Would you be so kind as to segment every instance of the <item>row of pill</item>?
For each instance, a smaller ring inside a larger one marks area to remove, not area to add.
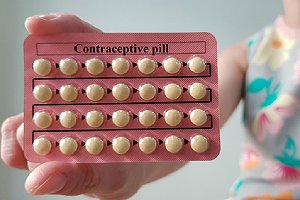
[[[124,75],[129,72],[131,67],[136,66],[134,64],[125,58],[121,57],[115,59],[109,64],[97,58],[93,58],[86,61],[84,65],[88,73],[92,75],[99,75],[104,72],[107,67],[111,65],[112,71],[118,75]],[[61,59],[58,65],[60,72],[65,75],[72,76],[76,74],[79,70],[79,63],[75,59],[71,58]],[[139,71],[144,75],[148,75],[153,73],[159,65],[156,61],[150,58],[145,57],[137,61],[136,65]],[[33,62],[33,69],[35,73],[41,76],[46,76],[50,74],[52,70],[52,65],[50,61],[46,59],[38,59]],[[185,63],[182,62],[176,58],[172,57],[169,57],[162,62],[162,65],[165,71],[170,74],[175,74],[179,72],[183,67]],[[203,58],[197,57],[192,57],[187,63],[190,71],[197,74],[205,71],[206,67],[206,63]]]
[[[103,98],[105,94],[112,93],[113,98],[119,101],[124,101],[128,100],[132,92],[138,92],[141,99],[148,101],[154,99],[157,94],[163,91],[166,98],[170,100],[176,100],[181,98],[184,92],[188,90],[191,97],[197,100],[199,100],[205,97],[207,92],[206,86],[201,83],[196,82],[196,83],[191,84],[188,88],[184,88],[179,85],[175,83],[169,83],[162,88],[164,89],[156,88],[153,84],[147,83],[140,85],[137,90],[136,88],[131,89],[127,84],[121,83],[115,85],[110,89],[104,89],[101,85],[97,84],[91,84],[84,89],[82,93],[86,93],[87,98],[92,101],[99,101]],[[36,85],[33,90],[33,95],[36,100],[40,102],[46,102],[51,100],[56,89],[54,89],[50,86],[46,84],[42,84],[40,85]],[[75,101],[78,98],[80,89],[72,85],[63,85],[56,91],[60,96],[62,100],[69,102]]]
[[[125,110],[118,110],[112,113],[112,115],[106,115],[100,111],[94,110],[87,113],[85,117],[77,114],[73,111],[65,111],[60,113],[58,119],[61,125],[66,128],[72,128],[78,123],[78,119],[85,120],[89,127],[98,128],[102,126],[105,120],[111,119],[113,124],[117,127],[121,128],[127,126],[133,118],[137,118],[140,124],[145,127],[150,127],[154,125],[159,118],[163,117],[166,124],[172,127],[178,126],[182,121],[185,116],[187,117],[188,115],[179,111],[175,109],[170,109],[165,111],[163,115],[156,113],[151,110],[144,110],[139,112],[139,114],[135,117]],[[33,117],[33,121],[36,127],[43,129],[49,128],[53,123],[53,118],[50,112],[44,111],[40,111],[35,113]],[[206,112],[201,109],[197,109],[190,110],[189,115],[189,119],[194,125],[199,127],[206,123],[208,117]]]
[[[121,136],[116,137],[111,141],[104,142],[104,140],[99,137],[92,137],[81,143],[77,140],[71,137],[67,137],[63,138],[59,141],[57,145],[61,153],[65,155],[73,155],[79,151],[80,145],[84,146],[87,152],[92,155],[98,155],[102,152],[105,147],[111,145],[114,152],[120,155],[126,154],[132,147],[133,145],[138,144],[140,150],[145,154],[151,154],[163,143],[167,151],[173,154],[179,153],[183,148],[184,144],[190,143],[190,146],[193,151],[197,153],[203,153],[208,150],[209,144],[207,138],[201,135],[196,135],[190,138],[190,141],[183,139],[176,135],[171,135],[166,137],[164,141],[155,139],[155,138],[150,136],[142,137],[137,141],[131,141],[127,137]],[[35,139],[33,143],[33,149],[37,154],[41,156],[45,156],[49,154],[53,148],[53,143],[57,143],[51,141],[46,137],[40,137]]]

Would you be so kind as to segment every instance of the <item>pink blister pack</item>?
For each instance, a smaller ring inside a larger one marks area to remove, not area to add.
[[[58,161],[84,163],[135,162],[184,161],[202,161],[215,159],[220,151],[220,138],[218,96],[217,51],[217,43],[215,38],[212,34],[205,32],[195,32],[191,33],[83,33],[42,36],[31,35],[25,40],[24,47],[25,56],[24,77],[24,89],[25,97],[24,112],[25,134],[24,140],[25,154],[28,160],[34,162]]]

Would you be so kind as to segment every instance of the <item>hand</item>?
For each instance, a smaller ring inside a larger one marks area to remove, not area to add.
[[[150,182],[166,175],[182,167],[185,163],[171,163],[166,162],[162,163],[125,163],[103,164],[81,164],[54,162],[49,162],[41,164],[28,162],[24,156],[23,147],[24,125],[23,121],[24,119],[23,114],[8,118],[3,124],[1,131],[2,133],[1,158],[8,166],[20,169],[29,169],[31,172],[26,180],[25,187],[28,193],[34,195],[52,194],[69,195],[78,195],[83,194],[105,200],[113,199],[115,200],[128,198],[137,192],[140,187],[145,183]],[[85,22],[73,15],[63,14],[50,14],[52,15],[35,16],[31,17],[26,20],[25,25],[29,33],[39,35],[60,33],[81,32],[100,32],[102,31]]]
[[[144,177],[144,164],[133,163],[129,164],[71,164],[56,162],[49,162],[41,164],[36,164],[28,162],[24,156],[23,147],[24,126],[23,119],[23,113],[19,115],[9,118],[3,123],[1,133],[2,131],[1,157],[6,164],[12,167],[23,169],[29,169],[32,171],[26,180],[25,187],[28,193],[35,195],[50,194],[75,195],[86,194],[105,199],[124,199],[130,197],[140,188],[143,183]],[[29,33],[39,35],[60,33],[69,32],[102,32],[100,30],[83,21],[74,15],[60,14],[50,14],[52,15],[35,16],[31,17],[26,20],[25,25]]]

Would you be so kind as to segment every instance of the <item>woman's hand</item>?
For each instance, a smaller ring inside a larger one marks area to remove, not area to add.
[[[28,162],[24,155],[23,148],[24,126],[24,118],[23,113],[6,119],[2,126],[1,158],[8,166],[20,169],[29,169],[31,172],[26,180],[25,187],[28,193],[34,195],[52,194],[69,195],[77,195],[84,194],[101,199],[109,200],[125,199],[135,194],[142,185],[167,175],[184,165],[184,163],[134,163],[84,164],[53,162],[49,162],[41,164],[33,163]],[[49,15],[34,16],[27,19],[25,23],[26,28],[30,34],[40,35],[60,33],[71,33],[96,32],[100,33],[102,31],[83,21],[76,16],[68,14],[51,14]]]

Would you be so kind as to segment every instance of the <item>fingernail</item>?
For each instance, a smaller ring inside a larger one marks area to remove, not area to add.
[[[38,15],[32,16],[27,18],[26,20],[37,20],[35,19],[41,20],[50,21],[58,18],[62,15],[54,13],[52,14],[42,15]]]
[[[56,174],[58,175],[53,175],[47,179],[43,182],[42,181],[38,181],[35,183],[33,183],[33,186],[31,190],[31,193],[36,195],[53,194],[54,194],[60,191],[66,184],[67,180],[66,176],[65,176],[61,174]]]

